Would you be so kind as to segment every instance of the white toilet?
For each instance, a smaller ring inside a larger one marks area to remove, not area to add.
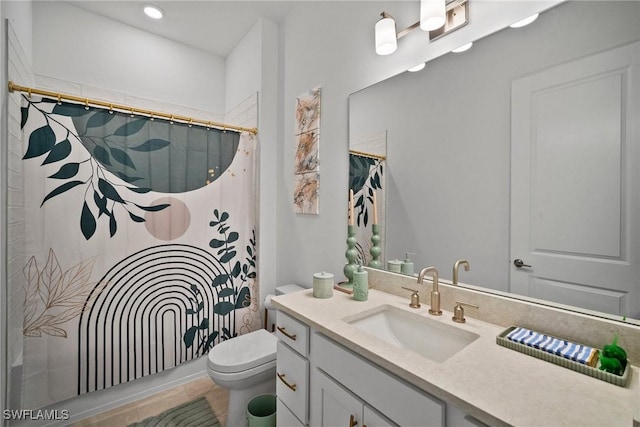
[[[226,423],[226,427],[244,427],[246,423],[246,406],[252,398],[261,394],[275,394],[276,386],[275,380],[276,374],[276,355],[277,339],[275,335],[264,329],[260,329],[217,344],[208,353],[207,368],[209,375],[216,384],[229,390],[229,400]],[[286,285],[276,288],[276,295],[304,289],[296,285]]]

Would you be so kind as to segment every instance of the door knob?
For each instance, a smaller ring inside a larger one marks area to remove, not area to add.
[[[518,268],[524,267],[528,267],[531,268],[532,266],[524,263],[523,260],[519,259],[515,259],[513,263]]]

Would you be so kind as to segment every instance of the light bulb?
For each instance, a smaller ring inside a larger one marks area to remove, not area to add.
[[[397,39],[395,22],[393,18],[387,16],[378,21],[375,26],[375,47],[377,55],[388,55],[394,52],[397,48]]]
[[[446,9],[445,0],[421,0],[420,11],[420,28],[424,31],[432,31],[442,27],[445,23]]]

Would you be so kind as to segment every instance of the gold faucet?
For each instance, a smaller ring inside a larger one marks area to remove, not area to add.
[[[456,261],[453,268],[453,284],[456,285],[458,284],[458,277],[459,267],[460,265],[464,265],[464,267],[465,271],[469,271],[470,268],[469,263],[466,259],[463,259]]]
[[[418,276],[417,283],[422,285],[425,274],[431,273],[433,280],[433,285],[430,296],[431,302],[431,307],[428,312],[433,315],[442,315],[440,300],[439,286],[438,279],[438,272],[436,268],[432,266],[422,269]]]

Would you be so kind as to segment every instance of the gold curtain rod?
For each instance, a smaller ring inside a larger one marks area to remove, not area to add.
[[[363,157],[371,158],[381,160],[386,160],[386,156],[369,153],[364,152],[350,149],[348,153],[356,155]]]
[[[253,134],[257,134],[257,128],[249,128],[210,121],[201,120],[188,117],[149,110],[141,109],[129,106],[65,94],[22,86],[15,84],[9,80],[8,85],[9,92],[25,92],[30,96],[33,94],[45,96],[61,100],[67,100],[90,105],[104,107],[114,110],[153,117],[164,118],[173,121],[179,121],[187,124],[203,126],[226,130],[245,131]]]

